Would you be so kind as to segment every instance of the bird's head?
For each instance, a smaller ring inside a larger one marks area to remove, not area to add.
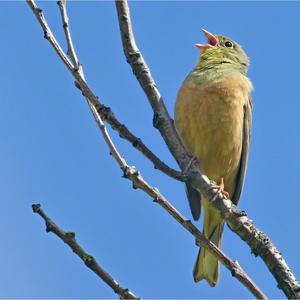
[[[243,73],[246,73],[249,65],[249,60],[247,56],[240,45],[234,41],[224,36],[220,35],[215,35],[211,33],[206,30],[202,29],[203,32],[207,38],[208,41],[207,44],[196,44],[195,46],[201,50],[201,54],[196,68],[204,69],[209,68],[214,68],[214,66],[219,66],[224,64],[225,69],[227,67],[239,70]]]

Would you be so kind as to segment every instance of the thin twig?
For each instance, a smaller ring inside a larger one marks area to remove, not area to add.
[[[76,240],[74,232],[66,232],[64,231],[52,221],[42,209],[40,204],[33,204],[32,206],[33,212],[38,214],[44,219],[46,227],[46,232],[52,232],[67,244],[71,248],[74,253],[78,255],[88,268],[89,268],[108,285],[119,295],[121,299],[141,299],[138,297],[128,289],[123,287],[104,270],[99,264],[94,257],[89,254],[80,246]]]
[[[231,272],[237,279],[253,293],[253,295],[259,299],[266,299],[266,297],[252,281],[239,265],[239,264],[231,260],[219,249],[210,241],[204,237],[204,236],[189,220],[184,217],[161,195],[157,189],[148,184],[134,167],[130,167],[119,153],[113,143],[104,125],[100,115],[97,112],[96,108],[92,105],[91,109],[103,136],[109,148],[111,153],[123,171],[125,177],[132,181],[134,189],[140,188],[144,191],[159,204],[187,230],[192,233],[198,243],[202,246],[210,250]],[[75,72],[74,76],[84,96],[90,99],[89,94],[94,97],[92,92],[88,87],[86,82]],[[33,11],[38,10],[38,13],[34,13],[39,20],[40,24],[43,23],[43,28],[47,29],[48,27],[40,9],[35,4],[33,0],[28,0]],[[55,44],[52,40],[54,37],[49,29],[47,32],[48,40],[53,47]],[[71,72],[73,74],[72,69]]]
[[[67,53],[70,58],[75,66],[79,66],[80,64],[76,53],[74,48],[73,43],[69,29],[69,19],[67,14],[66,5],[66,0],[60,0],[62,1],[58,1],[57,3],[60,9],[61,17],[63,21],[63,27],[65,34],[66,39],[68,46],[68,48]]]
[[[59,7],[63,24],[63,27],[68,47],[67,52],[67,54],[73,63],[73,64],[78,70],[78,71],[84,79],[84,75],[81,64],[80,63],[77,56],[73,43],[71,35],[69,28],[69,19],[67,13],[66,5],[67,1],[65,0],[58,0],[57,3]]]
[[[52,46],[62,61],[73,76],[76,82],[76,85],[81,88],[85,97],[88,99],[89,105],[92,105],[96,108],[102,119],[111,125],[112,129],[118,131],[120,136],[129,142],[147,158],[154,164],[154,167],[172,178],[182,181],[184,177],[182,173],[171,168],[162,161],[143,143],[141,139],[136,136],[123,124],[117,119],[111,109],[101,104],[99,98],[95,95],[92,92],[86,84],[83,75],[83,71],[75,52],[74,48],[72,48],[73,43],[69,44],[69,46],[75,54],[76,59],[72,59],[73,62],[70,61],[58,43],[53,34],[44,17],[41,9],[32,1],[26,0],[38,20],[44,32],[44,36]],[[68,26],[63,26],[69,31],[69,24]],[[80,68],[76,67],[76,63]]]
[[[245,240],[255,255],[259,255],[264,261],[269,270],[275,278],[278,284],[288,298],[295,298],[300,299],[300,287],[299,283],[279,252],[269,238],[253,225],[252,221],[244,215],[239,213],[234,205],[228,199],[224,198],[221,194],[217,196],[213,194],[210,181],[201,171],[195,159],[190,165],[192,157],[187,153],[178,136],[160,93],[155,83],[148,67],[141,53],[136,44],[132,28],[128,4],[126,0],[115,0],[117,10],[121,36],[125,56],[148,99],[154,112],[154,126],[159,130],[169,149],[178,163],[182,170],[186,170],[186,174],[188,179],[195,189],[199,190],[207,199],[215,199],[211,203],[215,208],[219,210],[232,230]]]

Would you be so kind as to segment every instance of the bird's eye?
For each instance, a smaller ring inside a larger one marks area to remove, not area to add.
[[[226,41],[225,44],[226,47],[230,48],[234,47],[233,46],[232,42],[228,41]]]

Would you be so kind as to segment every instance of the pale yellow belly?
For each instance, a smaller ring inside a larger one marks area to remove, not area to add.
[[[196,157],[203,172],[212,180],[219,182],[221,177],[224,177],[225,185],[225,189],[231,194],[234,188],[234,182],[241,158],[244,113],[243,106],[245,102],[244,99],[243,91],[238,88],[225,89],[212,87],[203,89],[186,85],[181,88],[178,95],[175,110],[175,125],[187,149],[192,155]]]

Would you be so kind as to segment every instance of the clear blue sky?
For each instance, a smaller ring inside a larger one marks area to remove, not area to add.
[[[116,295],[101,281],[53,234],[46,234],[42,220],[31,212],[31,203],[41,203],[46,212],[64,229],[76,232],[78,241],[122,284],[143,298],[251,298],[251,294],[222,266],[220,284],[212,290],[205,282],[194,284],[191,273],[197,251],[193,238],[142,192],[133,190],[129,181],[122,179],[120,170],[111,157],[82,96],[74,86],[73,80],[44,38],[40,26],[25,2],[0,2],[1,65],[0,156],[1,207],[0,212],[0,297],[46,298],[112,298]],[[241,44],[251,59],[250,76],[255,87],[253,125],[249,166],[244,191],[240,205],[278,247],[295,273],[300,277],[299,242],[299,177],[300,129],[299,120],[300,102],[299,95],[300,3],[294,2],[130,2],[132,17],[137,41],[172,114],[177,90],[188,72],[193,68],[199,53],[193,44],[206,41],[200,32],[200,28],[229,36]],[[106,105],[111,106],[116,115],[166,162],[176,167],[159,134],[152,126],[152,110],[124,58],[120,40],[114,2],[70,2],[68,6],[74,42],[89,84]],[[185,216],[191,216],[182,184],[173,181],[154,169],[147,160],[113,132],[112,137],[129,163],[136,166],[150,183],[156,186]],[[284,296],[260,259],[253,256],[248,247],[226,227],[223,242],[224,252],[238,261],[269,297],[279,298]],[[62,29],[57,5],[55,1],[40,3],[58,39],[63,42]]]

